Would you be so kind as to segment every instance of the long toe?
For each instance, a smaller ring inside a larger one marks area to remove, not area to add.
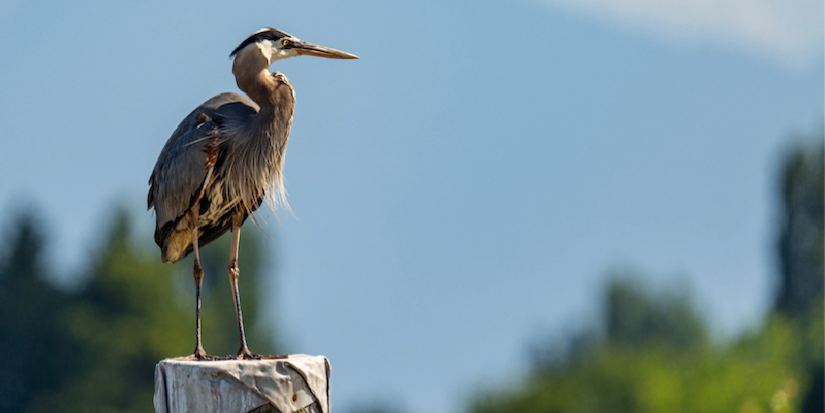
[[[252,353],[248,348],[241,348],[238,353],[236,357],[237,360],[258,360],[262,359],[262,356],[257,354]]]

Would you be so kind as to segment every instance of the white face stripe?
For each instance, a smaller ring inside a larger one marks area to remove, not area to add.
[[[262,40],[248,46],[245,49],[255,45],[259,51],[268,61],[270,65],[277,60],[297,56],[297,51],[293,49],[283,49],[281,42],[271,41],[273,40]]]
[[[276,46],[275,42],[268,40],[264,40],[252,44],[251,46],[256,46],[264,56],[268,58],[272,55],[274,50]]]

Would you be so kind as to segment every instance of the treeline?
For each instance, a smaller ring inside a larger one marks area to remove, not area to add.
[[[98,249],[90,254],[90,262],[74,277],[80,283],[69,289],[59,286],[45,265],[44,234],[35,216],[24,211],[8,226],[0,260],[0,347],[4,353],[0,367],[0,412],[153,412],[153,367],[162,358],[192,354],[194,347],[194,284],[191,273],[191,258],[174,266],[160,263],[158,250],[148,243],[133,239],[129,215],[121,211],[112,220]],[[222,239],[205,248],[201,258],[206,272],[203,303],[203,332],[205,349],[212,355],[236,354],[239,346],[235,317],[226,270],[229,249],[228,240]],[[258,320],[262,250],[251,230],[242,239],[240,263],[242,296],[246,321]],[[263,354],[276,354],[269,331],[263,325],[248,325],[250,347]]]
[[[534,345],[531,354],[533,369],[515,389],[479,391],[473,398],[469,410],[473,413],[527,412],[536,413],[666,412],[715,413],[824,412],[823,358],[825,337],[823,310],[823,247],[823,189],[823,138],[815,142],[802,144],[785,155],[777,184],[777,198],[781,207],[775,248],[778,265],[775,299],[770,312],[760,326],[721,343],[711,338],[704,319],[686,293],[672,290],[654,291],[643,285],[640,278],[625,274],[611,278],[603,294],[601,325],[587,327],[563,342],[550,340]]]
[[[781,212],[777,226],[777,288],[772,309],[760,326],[723,342],[713,339],[697,307],[684,292],[651,290],[637,277],[623,275],[612,278],[603,292],[601,324],[583,328],[564,342],[550,341],[532,346],[533,371],[515,388],[478,392],[467,409],[473,413],[524,412],[550,413],[555,412],[823,412],[823,341],[823,247],[823,147],[820,138],[816,144],[801,145],[786,155],[778,181],[777,197]],[[161,264],[155,245],[134,239],[128,214],[120,211],[112,219],[86,265],[72,277],[79,282],[71,288],[61,287],[45,264],[44,232],[32,212],[22,212],[6,225],[0,256],[0,348],[4,353],[0,366],[0,412],[152,412],[153,366],[161,358],[190,354],[194,345],[194,295],[190,261],[175,265]],[[203,319],[205,348],[212,355],[234,354],[238,347],[233,307],[226,274],[227,236],[206,247],[202,256],[205,272]],[[241,245],[241,286],[246,320],[258,320],[263,283],[262,250],[254,231],[246,231]],[[271,341],[272,334],[261,324],[248,327],[251,349],[262,354],[278,354]]]

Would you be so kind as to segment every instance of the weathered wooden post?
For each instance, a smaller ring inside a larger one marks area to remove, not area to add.
[[[267,412],[290,413],[329,413],[331,408],[329,379],[331,371],[328,359],[324,356],[290,355],[277,358],[267,358],[260,360],[239,360],[193,361],[180,358],[164,359],[156,365],[154,404],[156,413],[260,413]]]

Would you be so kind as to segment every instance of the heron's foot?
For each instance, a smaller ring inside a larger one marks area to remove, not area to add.
[[[202,347],[197,347],[192,355],[186,357],[185,359],[191,361],[212,361],[217,359],[216,357],[208,355]]]
[[[248,348],[244,346],[239,351],[236,357],[237,360],[259,360],[263,358],[261,355],[258,355],[251,352]]]

